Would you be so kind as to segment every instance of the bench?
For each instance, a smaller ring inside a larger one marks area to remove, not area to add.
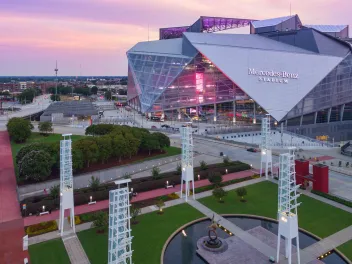
[[[87,204],[89,205],[96,204],[96,201],[92,201]]]
[[[175,187],[172,185],[165,185],[165,189],[171,188]]]
[[[47,214],[49,214],[49,211],[43,211],[45,212],[41,212],[39,215],[41,216]]]

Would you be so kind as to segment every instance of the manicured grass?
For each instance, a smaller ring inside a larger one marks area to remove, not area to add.
[[[352,261],[352,240],[351,240],[347,242],[337,248],[339,250],[348,258]]]
[[[29,246],[29,251],[31,264],[43,264],[47,263],[54,264],[70,264],[70,261],[63,243],[61,239],[54,239],[56,240],[52,240],[45,242]]]
[[[144,264],[156,264],[160,263],[160,259],[162,248],[167,239],[176,229],[193,220],[204,216],[201,213],[187,204],[182,204],[165,209],[163,215],[159,215],[155,212],[139,216],[139,223],[132,226],[132,232],[133,240],[132,244],[133,254],[133,263]],[[108,245],[108,237],[107,232],[104,234],[96,234],[96,229],[90,229],[78,233],[78,236],[88,256],[91,263],[94,264],[102,264],[107,263]]]
[[[248,195],[244,198],[248,201],[244,203],[240,201],[235,191],[230,191],[225,198],[225,203],[221,204],[212,196],[201,199],[198,201],[218,213],[223,214],[249,214],[269,217],[276,219],[277,217],[277,185],[270,182],[262,182],[246,187]],[[299,224],[300,227],[321,237],[324,238],[340,230],[349,226],[352,222],[352,214],[309,197],[303,195],[302,194],[298,201],[302,203],[298,210]]]

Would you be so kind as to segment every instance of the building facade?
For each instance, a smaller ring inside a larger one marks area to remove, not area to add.
[[[350,43],[344,39],[348,37],[348,26],[325,26],[303,25],[299,17],[296,15],[259,21],[249,19],[200,17],[192,26],[160,29],[160,41],[139,42],[127,52],[128,62],[128,104],[143,113],[154,113],[161,112],[171,119],[184,118],[215,122],[235,122],[260,123],[263,116],[270,115],[274,124],[283,122],[288,130],[313,137],[325,135],[336,141],[352,139],[352,48]],[[217,32],[249,25],[251,34],[218,34]]]

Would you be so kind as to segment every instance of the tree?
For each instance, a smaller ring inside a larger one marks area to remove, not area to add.
[[[91,93],[93,94],[97,94],[98,90],[98,87],[97,86],[93,86],[91,89]]]
[[[141,145],[141,149],[150,151],[149,152],[149,156],[150,155],[152,150],[159,149],[160,147],[159,141],[157,137],[152,134],[145,134],[142,138]]]
[[[127,150],[127,146],[126,141],[125,141],[123,136],[121,135],[117,135],[112,138],[112,142],[113,154],[114,156],[119,158],[119,162],[121,162],[122,157],[126,156]]]
[[[132,222],[130,223],[134,224],[138,224],[137,218],[140,213],[141,213],[141,209],[135,205],[134,204],[131,206],[131,210],[130,212],[132,220]]]
[[[35,91],[37,90],[31,89],[26,89],[22,91],[22,93],[17,96],[17,97],[21,104],[25,104],[33,102],[34,97],[35,97],[37,92]]]
[[[30,136],[31,134],[31,130],[33,129],[33,125],[31,124],[29,120],[27,120],[20,118],[12,118],[8,121],[7,126],[7,128],[10,138],[16,142],[17,143],[22,143],[26,141]]]
[[[73,171],[76,171],[83,168],[84,164],[83,155],[81,150],[77,148],[72,148],[72,165]]]
[[[44,151],[50,155],[51,159],[51,163],[52,165],[60,163],[59,162],[59,144],[55,142],[56,143],[39,142],[41,143],[33,143],[25,146],[20,149],[16,156],[16,163],[19,164],[23,157],[33,150],[38,151]]]
[[[247,194],[247,190],[243,187],[239,187],[241,188],[236,189],[236,192],[239,197],[241,197],[240,201],[243,202],[247,201],[244,199],[244,196],[248,195]]]
[[[97,233],[104,233],[105,230],[108,226],[108,214],[104,212],[100,211],[101,212],[98,212],[93,215],[93,219],[92,228],[97,228]]]
[[[218,199],[219,199],[219,202],[222,203],[225,201],[221,199],[227,195],[227,193],[223,188],[219,187],[220,188],[215,188],[212,193],[213,193],[213,196]]]
[[[223,179],[221,174],[218,172],[210,172],[208,175],[208,179],[210,183],[214,184],[215,188],[216,187],[220,185]]]
[[[151,173],[152,171],[152,176],[154,180],[160,179],[161,178],[160,173],[160,168],[158,167],[153,167]]]
[[[170,138],[164,134],[159,132],[154,133],[152,135],[156,137],[159,143],[161,149],[162,148],[169,147],[170,145]]]
[[[55,95],[56,94],[51,94],[50,99],[52,101],[61,101],[60,95],[59,94]]]
[[[107,100],[111,100],[112,99],[112,95],[111,91],[106,91],[104,95],[105,99]]]
[[[99,149],[94,139],[88,139],[83,139],[79,140],[74,143],[74,148],[76,148],[80,150],[82,154],[84,163],[86,163],[88,168],[90,164],[90,163],[95,162],[98,160],[99,156]]]
[[[103,136],[96,138],[96,143],[98,147],[99,151],[99,160],[103,161],[101,162],[103,163],[109,159],[112,155],[113,149],[112,151],[111,144],[111,137],[107,136]]]
[[[21,160],[18,165],[19,169],[20,178],[24,178],[26,180],[30,180],[35,181],[37,182],[46,180],[49,175],[51,174],[52,162],[50,155],[47,152],[43,151],[39,151],[33,150],[25,155]]]
[[[161,199],[159,199],[156,204],[156,205],[159,209],[158,214],[163,214],[163,209],[162,209],[165,205],[164,201]]]
[[[100,184],[100,179],[96,177],[92,176],[91,175],[91,180],[89,182],[89,186],[93,192],[97,191],[101,183]]]
[[[41,133],[46,135],[50,132],[53,132],[52,123],[50,122],[40,122],[38,125],[38,129]]]
[[[201,170],[207,170],[208,168],[207,163],[204,161],[200,161],[200,166]]]
[[[128,154],[130,158],[131,159],[133,155],[136,155],[138,151],[140,145],[140,141],[132,135],[130,134],[126,134],[124,138],[125,138],[126,144],[126,154]]]

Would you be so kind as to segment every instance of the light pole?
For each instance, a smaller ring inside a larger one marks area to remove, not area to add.
[[[56,79],[55,95],[55,101],[57,101],[57,90],[58,82],[57,75],[58,71],[57,62],[56,60],[56,66],[54,70],[55,71]]]

